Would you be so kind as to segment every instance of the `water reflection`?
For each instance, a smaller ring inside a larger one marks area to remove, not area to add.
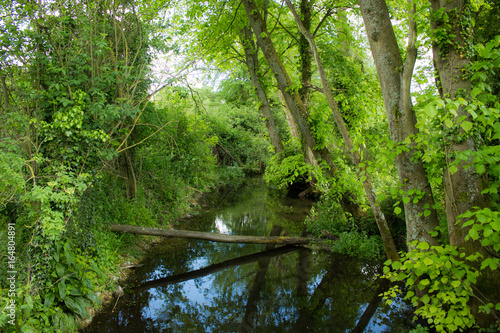
[[[308,332],[348,332],[354,329],[364,313],[372,312],[373,317],[363,324],[365,332],[397,332],[403,329],[405,323],[395,319],[400,313],[385,306],[375,307],[376,311],[372,311],[375,294],[380,292],[376,277],[379,266],[349,258],[292,246],[276,248],[255,244],[229,244],[179,239],[168,239],[152,250],[144,260],[143,264],[129,280],[126,295],[120,299],[113,312],[112,307],[105,309],[94,320],[87,332]],[[232,202],[206,212],[201,217],[191,220],[184,228],[241,235],[259,235],[266,236],[284,231],[291,235],[300,235],[303,229],[302,222],[312,203],[302,200],[272,198],[261,186],[249,186],[230,196]],[[390,311],[395,312],[388,320]]]

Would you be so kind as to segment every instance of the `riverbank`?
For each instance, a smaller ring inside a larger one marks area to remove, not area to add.
[[[78,327],[78,332],[85,331],[97,314],[104,309],[114,305],[118,302],[123,293],[123,287],[126,281],[137,267],[141,266],[140,262],[144,259],[145,255],[150,252],[156,246],[166,239],[165,237],[157,236],[151,236],[135,235],[132,242],[125,247],[119,247],[115,259],[114,265],[115,269],[104,273],[110,277],[103,285],[99,286],[96,294],[99,296],[100,304],[101,305],[87,309],[91,317],[79,319]],[[205,206],[204,196],[197,192],[194,199],[190,201],[190,209],[185,211],[183,216],[177,219],[175,223],[181,222],[191,218],[197,214],[199,207]],[[107,233],[113,233],[113,231],[108,230]]]
[[[328,328],[338,328],[338,332],[346,332],[355,327],[366,307],[372,303],[373,295],[380,294],[376,277],[380,269],[379,264],[315,249],[298,248],[288,251],[278,251],[268,250],[265,245],[223,243],[186,239],[173,238],[159,242],[145,253],[140,266],[133,270],[125,282],[127,291],[116,304],[110,304],[95,317],[95,321],[85,332],[161,331],[176,332],[231,332],[246,325],[258,325],[253,327],[262,331],[287,331],[309,327],[314,331],[323,331]],[[304,221],[312,203],[297,199],[271,196],[262,185],[256,182],[226,196],[228,200],[213,206],[176,227],[203,232],[214,232],[235,235],[268,236],[275,225],[282,227],[284,232],[292,236],[302,234]],[[375,319],[366,324],[375,332],[394,326],[398,329],[406,326],[401,321],[401,303],[390,306],[384,305],[369,315]],[[310,313],[319,313],[321,320],[317,318]]]
[[[126,281],[133,272],[134,269],[138,267],[145,254],[149,252],[155,246],[165,239],[163,237],[153,236],[138,236],[136,242],[132,245],[120,251],[117,257],[116,262],[117,266],[115,271],[110,273],[108,282],[104,285],[100,287],[96,294],[99,296],[100,302],[100,306],[87,309],[90,315],[90,318],[84,318],[80,320],[78,332],[83,331],[90,324],[97,313],[104,308],[109,307],[110,304],[116,303],[123,292],[122,288],[124,281]]]

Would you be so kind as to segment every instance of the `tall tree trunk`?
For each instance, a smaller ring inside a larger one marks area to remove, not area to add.
[[[309,113],[310,91],[312,72],[311,60],[312,60],[311,54],[309,51],[308,43],[304,36],[300,35],[299,40],[299,49],[300,65],[299,70],[301,74],[301,87],[297,90],[302,101],[305,110]],[[307,0],[301,0],[300,5],[300,10],[305,24],[310,28],[311,24],[311,9],[312,3]],[[318,165],[318,162],[314,160],[313,154],[311,150],[306,148],[306,156],[312,165]]]
[[[300,140],[300,135],[296,125],[289,109],[286,104],[283,94],[278,89],[278,95],[282,103],[284,112],[289,128],[292,137],[296,138]],[[318,162],[315,157],[311,149],[306,146],[303,153],[305,162],[314,166],[318,166]]]
[[[274,121],[266,92],[261,83],[261,78],[258,71],[259,67],[258,58],[258,50],[255,46],[251,29],[249,27],[245,26],[240,32],[241,43],[244,49],[246,62],[249,72],[252,84],[260,101],[260,105],[259,108],[261,112],[273,147],[276,154],[283,152],[283,145]]]
[[[301,33],[299,40],[300,71],[301,75],[301,87],[298,91],[303,103],[306,110],[309,110],[310,92],[311,81],[312,73],[312,54],[311,54],[308,41],[305,36]],[[307,31],[310,31],[311,27],[312,5],[312,1],[306,0],[300,0],[300,8],[301,20],[304,27]]]
[[[473,132],[466,133],[461,125],[465,122],[472,122],[470,115],[463,105],[456,110],[456,114],[448,114],[455,124],[450,128],[444,124],[446,166],[444,170],[444,183],[449,237],[451,245],[463,246],[469,254],[481,248],[479,242],[464,241],[469,228],[463,228],[464,218],[457,224],[458,216],[466,212],[487,207],[489,203],[488,197],[481,193],[487,186],[487,176],[478,174],[473,166],[465,168],[467,164],[471,165],[473,156],[469,156],[469,160],[458,162],[456,155],[467,151],[475,153],[481,142],[480,134]],[[461,53],[469,47],[468,43],[471,36],[467,36],[468,32],[463,30],[463,25],[459,23],[459,20],[465,21],[471,15],[467,13],[466,0],[449,1],[431,0],[431,25],[433,33],[447,29],[446,37],[452,40],[448,43],[433,43],[433,53],[434,63],[438,73],[438,80],[437,85],[442,98],[449,98],[454,101],[459,98],[470,99],[471,83],[468,78],[464,78],[463,73],[470,64],[470,59]],[[448,15],[451,25],[447,28],[437,14],[442,11]],[[456,165],[457,172],[450,172],[450,165]],[[465,119],[458,123],[460,117]]]
[[[410,98],[410,85],[417,52],[415,47],[416,27],[412,17],[414,9],[410,12],[410,32],[407,50],[407,59],[404,65],[394,32],[385,0],[358,0],[361,10],[378,76],[382,91],[391,139],[398,146],[404,145],[405,140],[410,139],[410,143],[405,150],[396,157],[396,163],[399,179],[408,199],[404,203],[407,231],[407,241],[425,241],[432,245],[437,245],[437,240],[429,235],[438,224],[437,214],[433,206],[434,201],[430,185],[421,158],[416,157],[420,153],[413,138],[419,133],[415,126],[416,118]]]
[[[292,82],[271,40],[269,33],[254,1],[252,0],[242,0],[252,29],[257,39],[257,43],[261,49],[275,77],[279,89],[283,97],[284,103],[289,110],[292,117],[306,144],[306,149],[310,149],[311,155],[309,158],[319,162],[322,160],[329,166],[328,174],[333,177],[335,173],[336,166],[327,148],[318,148],[314,137],[307,123],[308,113],[297,91],[293,91]],[[358,212],[362,211],[356,202],[352,202],[350,206],[356,208],[349,212],[355,217],[359,216]],[[346,207],[343,204],[344,212]],[[352,194],[348,193],[346,195],[350,196]]]
[[[290,112],[288,107],[287,106],[282,93],[278,89],[277,93],[279,98],[282,103],[283,109],[289,128],[291,136],[300,140],[300,135],[298,131],[297,127]]]
[[[336,168],[333,161],[326,148],[320,149],[316,148],[316,141],[312,134],[307,121],[308,115],[306,110],[298,93],[292,89],[292,82],[272,42],[263,20],[254,1],[252,0],[242,0],[252,29],[257,39],[257,43],[261,49],[275,77],[278,87],[282,94],[286,105],[289,109],[292,116],[304,140],[306,145],[312,152],[316,160],[322,159],[327,163],[330,168],[330,172]]]
[[[332,94],[315,42],[310,32],[303,24],[299,16],[290,0],[285,0],[293,15],[301,33],[305,37],[309,44],[316,63],[323,87],[323,91],[333,115],[339,130],[347,147],[350,156],[360,178],[364,178],[363,182],[363,186],[376,220],[377,225],[382,238],[387,257],[392,260],[399,260],[399,256],[386,220],[384,215],[377,201],[377,197],[365,164],[360,165],[361,159],[359,153],[354,149],[351,137]]]

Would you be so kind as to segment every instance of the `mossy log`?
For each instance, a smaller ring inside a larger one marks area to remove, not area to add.
[[[187,238],[212,241],[215,242],[238,243],[266,244],[293,245],[300,245],[307,244],[313,240],[312,238],[275,236],[250,236],[228,235],[223,234],[202,232],[183,230],[165,229],[146,227],[127,225],[120,225],[112,224],[108,227],[111,231],[156,236],[170,237]]]

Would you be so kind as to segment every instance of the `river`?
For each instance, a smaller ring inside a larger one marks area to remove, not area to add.
[[[126,282],[125,294],[96,315],[86,332],[333,332],[408,332],[407,307],[399,300],[389,306],[381,303],[369,318],[362,314],[370,312],[381,289],[376,278],[381,263],[367,262],[345,256],[333,255],[325,251],[290,246],[273,249],[270,245],[218,243],[184,239],[167,239],[152,248]],[[304,229],[303,222],[313,203],[304,199],[273,196],[261,179],[252,178],[243,187],[214,196],[200,215],[183,222],[175,228],[228,234],[269,236],[273,230],[293,236],[300,236]]]

